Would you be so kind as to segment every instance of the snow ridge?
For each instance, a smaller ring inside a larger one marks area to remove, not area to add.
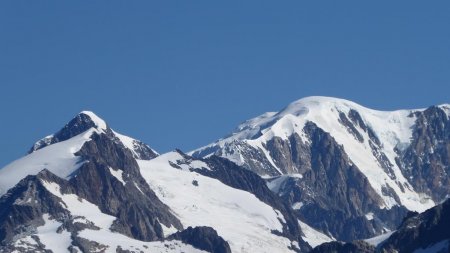
[[[347,100],[327,97],[314,96],[301,99],[290,104],[278,113],[266,113],[243,123],[229,136],[209,145],[190,152],[195,157],[212,155],[220,150],[219,155],[229,159],[238,164],[244,164],[245,160],[238,148],[233,150],[234,154],[228,154],[226,147],[233,143],[244,143],[251,146],[260,151],[281,175],[281,170],[274,161],[266,144],[276,136],[287,141],[291,135],[296,134],[306,143],[310,142],[303,130],[307,122],[312,122],[325,131],[331,134],[338,144],[342,145],[351,162],[355,164],[369,180],[372,187],[384,200],[383,208],[390,208],[396,205],[402,205],[411,210],[422,212],[435,204],[427,195],[417,193],[403,175],[397,164],[398,151],[403,150],[410,145],[415,119],[414,113],[423,111],[424,109],[385,111],[373,110]],[[386,173],[373,150],[372,136],[361,126],[355,124],[356,131],[363,137],[363,141],[353,138],[345,125],[341,123],[342,114],[347,115],[352,112],[357,112],[361,118],[366,127],[371,129],[380,143],[378,149],[386,156],[394,175]],[[400,202],[384,193],[384,188],[392,188],[399,197]]]

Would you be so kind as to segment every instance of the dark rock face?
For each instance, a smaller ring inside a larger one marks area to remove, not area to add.
[[[351,164],[342,147],[327,133],[310,122],[304,127],[311,141],[309,145],[302,143],[299,136],[293,136],[288,140],[292,141],[284,146],[293,147],[288,151],[293,157],[297,157],[298,161],[291,159],[298,172],[302,174],[302,178],[288,178],[280,185],[278,192],[286,202],[291,204],[298,203],[303,203],[297,214],[303,220],[308,221],[311,226],[332,234],[340,240],[352,240],[356,238],[367,238],[383,231],[383,226],[395,228],[402,216],[395,215],[392,219],[384,220],[384,224],[378,220],[368,220],[364,215],[370,212],[376,213],[382,211],[379,207],[382,202],[380,198],[371,187],[367,179],[356,166]],[[402,215],[407,211],[399,211],[397,215]],[[278,146],[274,145],[274,150],[281,150]]]
[[[283,232],[281,235],[292,240],[300,242],[300,247],[303,252],[310,249],[309,245],[306,244],[301,237],[302,233],[295,214],[291,207],[271,191],[267,186],[265,181],[255,173],[244,168],[226,159],[214,155],[210,157],[201,160],[209,166],[211,170],[203,168],[197,168],[191,169],[196,172],[205,176],[217,179],[223,183],[231,187],[249,192],[255,195],[260,200],[277,210],[283,215],[285,222],[282,221],[283,227]],[[185,159],[186,161],[199,160],[189,156],[177,150]],[[177,167],[174,163],[172,166]]]
[[[92,225],[85,225],[76,222],[59,198],[48,191],[43,185],[43,181],[55,183],[59,186],[61,194],[75,194],[79,197],[97,205],[102,212],[117,217],[110,229],[136,239],[146,241],[163,240],[164,236],[161,224],[181,230],[183,228],[180,222],[171,212],[168,207],[161,202],[147,184],[140,174],[139,168],[130,150],[124,147],[121,142],[105,133],[93,133],[90,141],[86,142],[76,155],[83,157],[83,164],[72,176],[69,180],[64,180],[45,170],[34,176],[29,176],[23,180],[0,199],[0,241],[4,247],[0,251],[12,252],[14,237],[32,234],[36,227],[44,223],[41,215],[48,214],[52,218],[63,224],[65,229],[71,233],[73,244],[86,252],[105,247],[87,239],[77,237],[77,232],[89,226],[90,229],[99,229]],[[119,179],[117,174],[122,175]]]
[[[298,130],[286,139],[275,136],[267,140],[262,140],[262,145],[266,150],[248,144],[263,134],[279,118],[273,117],[273,121],[267,121],[261,125],[253,124],[251,120],[234,134],[244,133],[243,137],[236,138],[230,142],[222,141],[193,153],[194,157],[213,154],[233,160],[238,160],[240,165],[260,175],[275,177],[268,180],[269,185],[278,185],[273,190],[291,205],[297,204],[296,214],[308,224],[325,233],[331,233],[336,239],[348,241],[366,238],[385,232],[386,228],[392,230],[396,228],[408,210],[402,206],[394,206],[388,210],[379,208],[385,203],[372,187],[368,179],[361,171],[348,157],[344,150],[331,135],[320,128],[312,122],[306,123],[301,134]],[[373,156],[366,159],[374,159],[387,176],[396,183],[401,192],[413,191],[431,196],[434,202],[439,203],[450,195],[450,129],[448,105],[433,106],[423,111],[416,111],[408,117],[416,118],[413,128],[413,133],[410,144],[398,142],[393,154],[387,154],[383,143],[376,133],[378,129],[373,129],[370,121],[365,121],[361,111],[352,108],[345,113],[336,108],[332,108],[338,117],[338,123],[345,127],[348,137],[362,143],[366,143]],[[394,190],[392,185],[386,184],[381,187],[381,194],[401,203],[400,194]],[[397,167],[410,184],[402,183],[402,179],[397,178]],[[373,213],[374,220],[364,216],[369,213]],[[391,155],[398,156],[390,161]],[[301,178],[292,174],[302,174]],[[266,157],[267,151],[271,161]],[[293,175],[289,177],[279,175]]]
[[[285,236],[293,240],[300,240],[301,233],[296,216],[291,208],[287,205],[267,187],[265,181],[256,174],[239,166],[228,160],[217,156],[213,156],[204,160],[211,168],[213,170],[195,170],[198,172],[206,176],[218,179],[223,183],[234,188],[243,190],[252,193],[263,202],[271,206],[275,209],[280,211],[286,221],[283,231]]]
[[[94,134],[91,141],[87,142],[77,154],[81,156],[87,161],[76,173],[70,181],[77,195],[99,206],[100,210],[105,213],[118,217],[113,226],[114,229],[133,238],[146,241],[150,241],[164,238],[160,222],[169,228],[171,225],[182,230],[182,226],[178,219],[173,216],[166,205],[161,202],[147,184],[140,174],[138,166],[130,151],[104,134]],[[111,174],[110,169],[122,171],[122,177],[125,182],[125,185]]]
[[[30,149],[28,153],[31,153],[39,149],[43,148],[52,144],[67,140],[88,130],[91,128],[95,128],[96,126],[95,122],[91,118],[91,117],[84,113],[80,113],[55,134],[52,136],[47,137],[39,141]]]
[[[147,145],[141,141],[135,140],[133,142],[133,154],[134,158],[142,160],[150,160],[158,156],[158,154]]]
[[[97,123],[90,117],[94,117],[95,115],[88,113],[83,112],[79,114],[63,127],[63,128],[53,135],[44,138],[35,143],[28,153],[31,153],[35,151],[56,143],[64,141],[69,139],[75,136],[85,132],[92,128],[95,128],[99,130],[101,126],[97,126]],[[137,159],[146,160],[151,160],[159,155],[147,145],[139,140],[130,140],[132,147],[128,147],[132,152],[133,157]],[[101,122],[106,125],[106,129],[101,129],[102,132],[108,136],[108,137],[116,142],[121,142],[119,138],[117,138],[113,130],[108,127],[105,122]],[[101,120],[100,118],[95,120]]]
[[[347,243],[335,242],[325,243],[321,245],[320,245],[312,250],[311,253],[374,253],[376,248],[363,241],[354,241],[356,242]]]
[[[213,253],[232,253],[229,244],[221,237],[217,233],[213,228],[209,227],[189,227],[182,231],[174,233],[168,237],[168,240],[179,240],[184,243],[189,244],[198,249]]]
[[[417,112],[416,115],[417,118],[415,127],[413,131],[413,140],[410,146],[402,153],[401,163],[405,176],[418,191],[428,193],[437,203],[450,196],[450,177],[448,176],[450,172],[450,121],[444,110],[439,107],[433,106],[422,112]]]
[[[238,150],[242,154],[245,161],[244,163],[247,168],[252,168],[252,171],[261,175],[269,175],[274,176],[280,174],[276,170],[267,159],[264,155],[262,151],[251,146],[243,142],[238,141],[234,141],[234,142],[226,144],[223,150],[219,150],[216,154],[217,156],[221,156],[224,154],[234,154]]]
[[[337,239],[347,241],[372,237],[385,231],[385,228],[395,229],[407,211],[404,207],[394,207],[389,210],[381,209],[382,200],[371,186],[366,176],[360,172],[359,168],[352,164],[344,150],[334,139],[331,135],[312,123],[308,122],[303,129],[309,140],[308,144],[297,134],[291,135],[287,140],[275,137],[266,143],[265,148],[269,151],[275,165],[280,169],[282,174],[301,174],[303,178],[293,177],[280,177],[279,187],[273,189],[290,207],[295,203],[302,203],[302,207],[295,212],[297,216],[315,228],[332,235]],[[225,146],[224,150],[217,151],[219,156],[223,152],[233,152],[226,149],[233,147],[243,155],[245,162],[243,166],[257,173],[267,175],[279,175],[280,173],[267,159],[261,151],[237,141]],[[354,111],[349,113],[349,115],[341,114],[341,120],[348,128],[354,138],[359,139],[359,133],[353,125],[360,125],[371,137],[370,143],[373,143],[373,152],[379,152],[379,141],[369,127],[365,125],[358,113]],[[392,189],[386,188],[385,192],[398,200],[399,198]],[[377,218],[369,221],[364,215],[372,212]],[[380,154],[379,158],[380,164],[388,160]],[[385,162],[385,170],[391,170],[391,165]],[[216,178],[228,178],[222,174]],[[268,181],[273,182],[276,178]]]
[[[406,218],[396,232],[391,235],[382,245],[380,251],[392,252],[394,250],[401,253],[404,252],[412,252],[417,249],[423,249],[436,244],[444,240],[450,240],[450,200],[448,200],[443,203],[432,208],[420,214],[415,214],[408,218]],[[449,252],[450,248],[449,248],[444,252]]]
[[[362,241],[356,241],[349,243],[334,242],[322,244],[311,251],[313,253],[345,253],[349,252],[392,253],[409,253],[419,249],[426,249],[435,246],[434,249],[426,252],[450,252],[450,248],[447,243],[443,243],[440,247],[435,247],[441,242],[450,240],[450,199],[420,214],[413,212],[408,213],[408,214],[396,231],[376,248]]]
[[[46,190],[41,181],[56,182],[64,187],[68,184],[48,171],[44,170],[35,176],[29,176],[20,181],[16,186],[12,188],[4,195],[0,199],[0,245],[5,246],[17,234],[26,233],[32,226],[43,225],[42,214],[47,213],[56,218],[63,219],[69,215],[69,212],[60,205],[60,200],[55,196]]]

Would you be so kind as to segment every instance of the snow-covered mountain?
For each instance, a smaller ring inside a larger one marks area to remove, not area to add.
[[[56,134],[48,136],[36,142],[30,150],[28,155],[9,164],[0,170],[0,194],[3,194],[27,175],[34,175],[44,169],[46,169],[58,176],[64,178],[68,178],[86,162],[82,157],[77,154],[86,142],[91,141],[92,135],[99,135],[103,134],[127,148],[132,154],[134,158],[141,159],[152,159],[158,155],[154,150],[142,142],[115,132],[107,126],[106,122],[90,111],[83,111],[77,115],[59,131]]]
[[[309,97],[293,102],[279,112],[269,112],[241,124],[231,135],[189,153],[195,157],[221,156],[259,174],[268,180],[268,186],[292,204],[302,218],[314,227],[342,240],[350,240],[373,236],[395,228],[407,210],[422,212],[443,200],[450,194],[449,168],[450,148],[450,105],[446,104],[422,109],[386,112],[369,109],[348,100],[325,97]]]
[[[259,176],[222,158],[195,159],[179,151],[170,152],[159,156],[154,150],[139,141],[115,132],[101,119],[91,112],[82,112],[56,133],[37,142],[27,155],[0,169],[0,252],[113,252],[255,252],[291,252],[306,251],[311,248],[304,240],[306,236],[302,234],[300,224],[292,209],[273,193]]]
[[[447,219],[442,219],[439,205],[423,214],[414,214],[408,211],[423,212],[448,198],[450,191],[449,165],[450,157],[450,105],[433,106],[425,109],[384,112],[372,110],[342,99],[319,97],[310,97],[294,102],[278,113],[267,113],[243,123],[231,135],[214,143],[186,154],[178,150],[161,155],[142,142],[114,131],[107,123],[92,112],[84,111],[74,117],[59,131],[36,142],[25,156],[0,169],[0,252],[270,252],[308,252],[318,245],[317,252],[373,252],[383,248],[372,246],[383,241],[389,251],[407,252],[410,248],[402,246],[400,241],[410,243],[405,238],[417,215],[426,228],[414,234],[421,247],[428,243],[438,244],[449,239],[445,232],[439,242],[426,237],[427,228],[438,230],[449,225]],[[367,240],[344,244],[336,240],[349,242],[361,239]]]

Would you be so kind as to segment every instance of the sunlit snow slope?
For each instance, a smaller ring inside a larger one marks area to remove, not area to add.
[[[251,193],[230,187],[213,178],[207,177],[190,170],[190,168],[200,168],[209,169],[207,165],[198,161],[188,162],[177,152],[169,152],[149,161],[138,161],[143,176],[153,190],[164,203],[169,206],[185,227],[190,226],[209,226],[215,229],[230,245],[233,252],[290,252],[289,247],[296,244],[286,238],[275,235],[271,231],[282,232],[282,225],[279,221],[284,219],[277,211],[257,198]]]
[[[410,145],[415,119],[414,112],[420,112],[425,109],[411,110],[403,110],[387,112],[369,109],[347,100],[325,97],[308,97],[292,103],[278,113],[266,113],[243,123],[229,136],[214,143],[191,152],[194,157],[206,157],[213,154],[221,156],[257,172],[262,176],[274,176],[282,174],[298,174],[296,166],[287,166],[282,161],[284,157],[275,157],[268,144],[276,138],[278,142],[283,141],[289,143],[293,135],[297,135],[307,146],[311,141],[311,136],[306,135],[304,127],[310,121],[331,135],[338,144],[342,145],[349,158],[369,180],[371,186],[382,197],[383,201],[381,208],[390,208],[395,205],[401,205],[411,210],[423,211],[435,204],[427,195],[415,191],[402,172],[396,161],[400,152]],[[386,193],[385,189],[391,189],[399,196],[399,200]],[[441,108],[449,112],[449,105],[442,105]]]
[[[83,164],[82,158],[76,154],[86,142],[90,140],[93,133],[110,133],[114,134],[116,138],[136,156],[139,157],[139,152],[143,147],[157,154],[149,147],[130,137],[122,135],[111,130],[104,121],[92,112],[88,111],[83,111],[72,120],[73,121],[81,116],[86,117],[92,127],[86,127],[85,131],[75,136],[69,136],[69,139],[52,143],[50,142],[55,135],[50,135],[40,140],[33,145],[32,152],[25,156],[11,163],[0,169],[0,196],[6,192],[10,188],[16,184],[23,178],[28,175],[34,175],[44,169],[46,169],[58,176],[66,179]],[[80,124],[87,122],[77,122],[78,128]],[[69,127],[66,124],[65,128]]]

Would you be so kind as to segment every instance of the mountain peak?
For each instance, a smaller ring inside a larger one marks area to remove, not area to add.
[[[77,116],[77,117],[82,115],[86,116],[94,123],[96,128],[100,128],[101,129],[106,130],[108,127],[105,121],[95,114],[94,112],[90,111],[81,111]]]
[[[158,156],[157,152],[144,143],[140,141],[113,131],[104,120],[91,111],[81,111],[60,130],[54,134],[43,138],[35,143],[29,151],[29,154],[35,151],[59,142],[68,140],[89,130],[99,133],[104,133],[108,135],[112,138],[118,138],[126,148],[128,148],[136,159],[148,160]]]
[[[352,109],[368,111],[375,111],[375,110],[367,108],[356,103],[345,99],[337,98],[333,97],[317,96],[312,96],[308,97],[302,98],[291,103],[277,114],[281,116],[288,114],[291,114],[295,116],[299,116],[307,113],[311,110],[316,110],[320,111],[324,110],[328,111],[331,107],[332,108],[342,111],[345,111],[349,109]]]
[[[55,143],[67,140],[88,130],[94,127],[96,130],[106,132],[109,128],[107,123],[93,112],[91,111],[82,111],[69,121],[64,127],[54,134],[46,137],[36,142],[29,151],[28,153],[31,153],[35,151]]]

